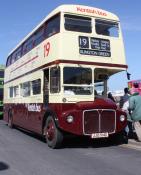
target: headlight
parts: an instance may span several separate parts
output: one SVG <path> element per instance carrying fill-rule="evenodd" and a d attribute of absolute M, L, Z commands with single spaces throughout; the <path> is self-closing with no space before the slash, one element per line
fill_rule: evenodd
<path fill-rule="evenodd" d="M 74 117 L 72 115 L 68 115 L 70 116 L 67 116 L 66 120 L 68 123 L 72 123 L 74 121 Z"/>
<path fill-rule="evenodd" d="M 65 103 L 67 100 L 68 99 L 64 98 L 61 100 Z"/>
<path fill-rule="evenodd" d="M 123 115 L 120 116 L 120 121 L 123 122 L 125 121 L 125 116 Z"/>

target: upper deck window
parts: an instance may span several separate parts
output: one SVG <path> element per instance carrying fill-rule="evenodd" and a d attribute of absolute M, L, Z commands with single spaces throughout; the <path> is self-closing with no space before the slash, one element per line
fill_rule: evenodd
<path fill-rule="evenodd" d="M 33 47 L 34 37 L 34 35 L 31 36 L 31 37 L 27 39 L 23 45 L 23 55 L 30 51 Z"/>
<path fill-rule="evenodd" d="M 119 30 L 118 23 L 109 21 L 102 20 L 96 19 L 95 22 L 96 33 L 100 35 L 102 35 L 114 37 L 118 37 L 119 35 Z"/>
<path fill-rule="evenodd" d="M 79 32 L 90 33 L 92 32 L 91 19 L 92 18 L 78 16 L 65 14 L 64 16 L 65 18 L 65 28 L 66 30 Z"/>
<path fill-rule="evenodd" d="M 55 34 L 60 32 L 60 14 L 58 14 L 56 15 L 50 19 L 49 18 L 49 22 L 48 20 L 45 26 L 45 37 L 47 38 Z"/>
<path fill-rule="evenodd" d="M 44 39 L 44 28 L 43 27 L 39 28 L 35 33 L 34 40 L 34 46 L 36 46 L 41 43 Z"/>
<path fill-rule="evenodd" d="M 21 44 L 18 49 L 12 52 L 12 53 L 7 59 L 6 67 L 10 66 L 12 64 L 16 61 L 21 57 L 30 51 L 36 46 L 46 39 L 47 38 L 55 34 L 60 32 L 60 14 L 58 14 L 54 16 L 48 20 L 39 28 L 28 38 L 24 41 L 25 42 Z"/>

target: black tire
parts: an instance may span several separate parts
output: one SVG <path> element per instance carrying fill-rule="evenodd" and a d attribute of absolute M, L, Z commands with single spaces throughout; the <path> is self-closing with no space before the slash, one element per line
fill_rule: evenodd
<path fill-rule="evenodd" d="M 117 137 L 119 144 L 128 144 L 128 136 L 126 132 L 124 131 L 120 132 L 117 136 Z"/>
<path fill-rule="evenodd" d="M 47 144 L 48 144 L 48 146 L 54 149 L 59 148 L 61 147 L 63 140 L 63 134 L 57 127 L 53 117 L 52 116 L 48 116 L 47 120 L 46 121 L 45 127 L 44 128 L 44 132 Z"/>
<path fill-rule="evenodd" d="M 13 118 L 12 111 L 9 111 L 8 118 L 8 124 L 9 128 L 12 128 L 10 129 L 14 128 L 13 122 Z"/>
<path fill-rule="evenodd" d="M 120 131 L 122 132 L 116 133 L 117 134 L 113 135 L 112 140 L 114 143 L 119 145 L 122 144 L 128 144 L 128 137 L 126 132 L 124 131 Z"/>

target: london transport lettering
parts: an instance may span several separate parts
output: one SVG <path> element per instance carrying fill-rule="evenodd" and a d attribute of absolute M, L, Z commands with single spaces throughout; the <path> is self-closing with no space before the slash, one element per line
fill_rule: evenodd
<path fill-rule="evenodd" d="M 33 112 L 41 112 L 41 106 L 37 104 L 27 104 L 25 105 L 28 110 L 28 111 Z"/>
<path fill-rule="evenodd" d="M 86 8 L 76 7 L 78 12 L 82 12 L 86 13 L 95 14 L 102 16 L 107 16 L 106 12 L 99 11 L 98 9 L 92 9 Z"/>

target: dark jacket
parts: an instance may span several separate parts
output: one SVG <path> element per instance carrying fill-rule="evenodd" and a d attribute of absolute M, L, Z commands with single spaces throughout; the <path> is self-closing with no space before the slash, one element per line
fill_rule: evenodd
<path fill-rule="evenodd" d="M 130 96 L 128 95 L 130 94 L 126 94 L 120 98 L 120 100 L 119 104 L 120 108 L 122 108 L 124 103 L 128 100 Z"/>

